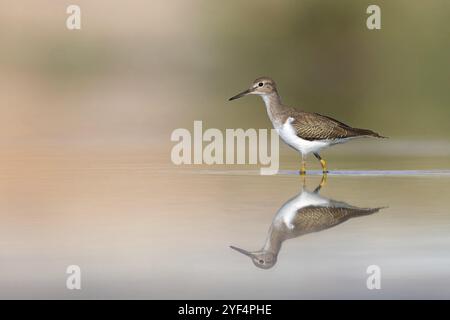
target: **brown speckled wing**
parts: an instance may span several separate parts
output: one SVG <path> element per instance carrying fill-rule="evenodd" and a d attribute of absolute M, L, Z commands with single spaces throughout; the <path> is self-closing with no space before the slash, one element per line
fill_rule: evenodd
<path fill-rule="evenodd" d="M 308 206 L 307 206 L 298 210 L 294 223 L 295 227 L 301 229 L 306 233 L 323 230 L 344 222 L 353 217 L 360 216 L 369 215 L 380 210 L 380 208 L 363 208 L 351 207 L 347 208 L 343 207 Z"/>
<path fill-rule="evenodd" d="M 385 138 L 374 131 L 367 129 L 354 128 L 349 126 L 330 117 L 315 113 L 304 112 L 304 111 L 291 110 L 288 116 L 294 119 L 291 123 L 300 138 L 311 141 L 316 140 L 336 140 L 361 136 L 371 136 L 381 138 Z"/>
<path fill-rule="evenodd" d="M 352 128 L 345 124 L 329 117 L 314 113 L 302 112 L 298 111 L 292 116 L 294 120 L 291 124 L 295 129 L 299 137 L 306 140 L 330 140 L 347 138 L 361 135 L 357 129 Z"/>

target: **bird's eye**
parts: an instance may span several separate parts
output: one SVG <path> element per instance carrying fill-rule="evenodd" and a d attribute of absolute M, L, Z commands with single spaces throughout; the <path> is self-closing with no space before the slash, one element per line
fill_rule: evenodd
<path fill-rule="evenodd" d="M 262 264 L 264 263 L 264 260 L 259 260 L 259 263 Z"/>
<path fill-rule="evenodd" d="M 262 87 L 264 85 L 261 81 L 258 85 L 260 86 L 258 87 Z"/>

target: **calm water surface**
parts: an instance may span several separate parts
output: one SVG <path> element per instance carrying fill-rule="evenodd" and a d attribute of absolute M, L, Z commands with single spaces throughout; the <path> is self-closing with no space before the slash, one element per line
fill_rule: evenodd
<path fill-rule="evenodd" d="M 396 163 L 407 161 L 409 170 L 422 169 L 427 171 L 389 171 L 388 165 L 395 161 L 387 159 L 387 165 L 378 172 L 375 160 L 363 162 L 346 172 L 349 161 L 335 158 L 333 166 L 341 169 L 330 175 L 320 189 L 321 176 L 313 173 L 304 180 L 295 174 L 292 166 L 273 176 L 259 176 L 253 168 L 175 168 L 162 157 L 157 159 L 147 153 L 95 154 L 55 152 L 51 154 L 11 154 L 3 156 L 1 173 L 0 278 L 0 298 L 269 298 L 450 298 L 450 223 L 449 172 L 431 167 L 425 168 L 421 160 L 395 159 Z M 82 268 L 82 291 L 70 291 L 65 288 L 66 266 L 77 264 Z M 381 290 L 366 289 L 367 269 L 371 264 L 381 267 Z M 244 254 L 242 250 L 252 253 L 254 259 Z"/>

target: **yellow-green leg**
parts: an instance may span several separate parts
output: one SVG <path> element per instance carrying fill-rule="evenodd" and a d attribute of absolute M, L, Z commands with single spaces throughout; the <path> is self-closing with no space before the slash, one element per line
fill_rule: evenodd
<path fill-rule="evenodd" d="M 325 186 L 327 182 L 327 176 L 325 173 L 322 177 L 321 181 L 319 185 L 321 188 Z"/>
<path fill-rule="evenodd" d="M 306 175 L 306 160 L 304 156 L 302 154 L 301 166 L 300 171 L 300 175 Z"/>
<path fill-rule="evenodd" d="M 306 175 L 302 174 L 304 175 L 300 175 L 300 176 L 302 180 L 302 190 L 306 188 Z"/>
<path fill-rule="evenodd" d="M 325 186 L 327 182 L 327 175 L 325 174 L 323 174 L 322 177 L 320 184 L 318 185 L 314 191 L 314 193 L 320 193 L 318 192 L 322 189 L 321 188 Z"/>
<path fill-rule="evenodd" d="M 323 159 L 321 157 L 318 153 L 314 153 L 314 156 L 320 161 L 322 168 L 324 174 L 327 174 L 328 173 L 326 161 Z"/>

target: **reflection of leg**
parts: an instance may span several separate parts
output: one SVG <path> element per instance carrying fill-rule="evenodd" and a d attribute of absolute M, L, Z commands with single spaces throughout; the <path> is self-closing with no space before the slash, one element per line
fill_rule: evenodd
<path fill-rule="evenodd" d="M 326 185 L 327 181 L 327 175 L 325 174 L 321 176 L 323 177 L 322 178 L 319 186 L 322 187 L 324 187 Z"/>
<path fill-rule="evenodd" d="M 321 188 L 325 186 L 327 182 L 327 175 L 325 174 L 321 176 L 323 177 L 322 178 L 320 184 L 318 185 L 314 191 L 314 193 L 320 193 L 318 192 L 322 189 Z"/>
<path fill-rule="evenodd" d="M 300 175 L 305 175 L 306 173 L 306 160 L 304 155 L 302 153 L 301 157 L 302 156 L 301 164 Z"/>
<path fill-rule="evenodd" d="M 304 174 L 301 175 L 302 181 L 302 190 L 306 188 L 306 175 Z"/>
<path fill-rule="evenodd" d="M 321 157 L 318 153 L 314 153 L 314 156 L 320 161 L 322 168 L 324 174 L 328 173 L 327 167 L 326 165 L 326 161 L 323 159 Z"/>

